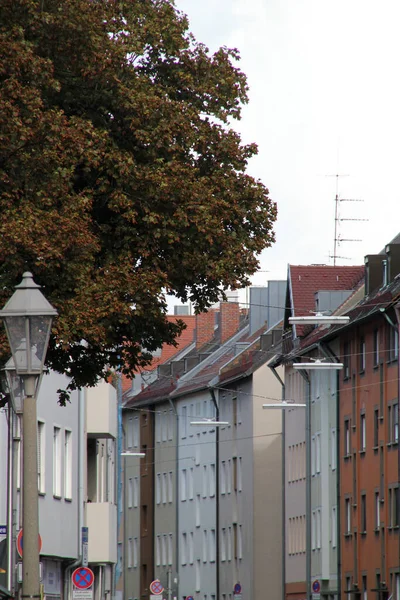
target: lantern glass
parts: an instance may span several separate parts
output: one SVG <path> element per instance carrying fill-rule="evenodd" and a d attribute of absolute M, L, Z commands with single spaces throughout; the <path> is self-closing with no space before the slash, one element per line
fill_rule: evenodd
<path fill-rule="evenodd" d="M 21 375 L 39 375 L 42 371 L 46 355 L 48 342 L 51 330 L 52 316 L 7 316 L 4 320 L 15 366 L 17 373 Z"/>

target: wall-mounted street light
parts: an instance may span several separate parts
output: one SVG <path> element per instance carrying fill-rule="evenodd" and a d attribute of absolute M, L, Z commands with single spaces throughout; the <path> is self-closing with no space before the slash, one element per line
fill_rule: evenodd
<path fill-rule="evenodd" d="M 330 325 L 347 324 L 351 318 L 348 316 L 325 315 L 318 311 L 315 315 L 307 316 L 297 316 L 289 317 L 289 324 L 318 325 L 324 325 L 322 324 Z"/>
<path fill-rule="evenodd" d="M 37 423 L 36 396 L 46 356 L 53 318 L 57 315 L 57 312 L 40 291 L 40 286 L 35 283 L 30 272 L 25 272 L 21 283 L 15 287 L 15 292 L 0 312 L 0 317 L 4 323 L 12 354 L 16 375 L 23 379 L 24 396 L 22 409 L 23 413 L 23 524 L 24 540 L 22 598 L 40 598 L 39 559 L 39 550 L 38 543 L 39 533 L 37 459 Z"/>
<path fill-rule="evenodd" d="M 285 409 L 298 408 L 302 408 L 306 407 L 306 404 L 300 403 L 295 403 L 283 401 L 278 403 L 264 404 L 262 406 L 263 409 Z"/>
<path fill-rule="evenodd" d="M 297 370 L 339 370 L 343 369 L 343 363 L 335 362 L 327 362 L 323 360 L 317 359 L 313 362 L 293 363 L 293 368 Z"/>
<path fill-rule="evenodd" d="M 121 452 L 121 454 L 120 455 L 125 457 L 130 456 L 135 457 L 139 457 L 141 458 L 146 456 L 146 454 L 145 453 L 135 452 Z"/>
<path fill-rule="evenodd" d="M 217 426 L 229 426 L 230 424 L 229 422 L 225 421 L 218 421 L 211 419 L 203 419 L 205 420 L 195 421 L 191 421 L 190 424 L 192 426 L 208 426 L 212 427 Z"/>

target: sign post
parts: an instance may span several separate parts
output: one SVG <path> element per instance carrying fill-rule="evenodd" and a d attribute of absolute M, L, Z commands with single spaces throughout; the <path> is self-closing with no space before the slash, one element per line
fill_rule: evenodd
<path fill-rule="evenodd" d="M 88 567 L 88 527 L 82 527 L 81 533 L 82 545 L 82 564 L 84 567 Z"/>

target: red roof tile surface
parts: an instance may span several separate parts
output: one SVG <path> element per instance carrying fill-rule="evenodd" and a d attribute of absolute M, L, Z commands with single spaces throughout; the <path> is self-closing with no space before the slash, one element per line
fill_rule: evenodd
<path fill-rule="evenodd" d="M 292 306 L 295 316 L 309 316 L 311 311 L 315 310 L 315 293 L 323 290 L 336 291 L 353 290 L 364 277 L 364 265 L 356 266 L 303 265 L 289 265 L 289 272 L 292 297 Z M 297 326 L 296 330 L 299 337 L 303 336 L 306 330 L 303 326 Z"/>
<path fill-rule="evenodd" d="M 181 351 L 188 346 L 194 341 L 194 337 L 196 324 L 196 315 L 168 315 L 166 319 L 170 322 L 174 322 L 178 320 L 184 321 L 186 325 L 186 329 L 182 331 L 180 337 L 176 339 L 177 343 L 177 346 L 164 344 L 162 347 L 160 356 L 154 357 L 151 363 L 146 368 L 147 372 L 153 371 L 158 365 L 164 363 L 172 358 Z M 124 392 L 130 389 L 133 381 L 125 376 L 122 377 L 122 391 Z"/>

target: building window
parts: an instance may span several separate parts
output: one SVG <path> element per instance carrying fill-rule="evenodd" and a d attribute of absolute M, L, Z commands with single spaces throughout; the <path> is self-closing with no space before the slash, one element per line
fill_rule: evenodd
<path fill-rule="evenodd" d="M 161 414 L 160 412 L 156 412 L 155 415 L 155 434 L 156 442 L 161 442 Z"/>
<path fill-rule="evenodd" d="M 210 546 L 209 561 L 211 562 L 215 562 L 216 556 L 216 537 L 215 530 L 211 528 L 210 535 Z"/>
<path fill-rule="evenodd" d="M 351 356 L 350 355 L 350 343 L 345 341 L 344 346 L 343 367 L 343 376 L 345 380 L 350 378 L 351 367 L 350 360 Z"/>
<path fill-rule="evenodd" d="M 187 408 L 188 407 L 184 406 L 182 408 L 181 418 L 182 432 L 181 436 L 182 438 L 186 438 L 187 434 Z"/>
<path fill-rule="evenodd" d="M 201 562 L 198 558 L 196 561 L 195 584 L 195 586 L 196 592 L 200 592 L 201 580 Z"/>
<path fill-rule="evenodd" d="M 374 412 L 374 448 L 378 448 L 379 442 L 379 409 L 375 407 Z"/>
<path fill-rule="evenodd" d="M 132 568 L 133 564 L 133 542 L 132 538 L 129 538 L 128 541 L 128 568 Z"/>
<path fill-rule="evenodd" d="M 134 477 L 133 482 L 133 507 L 136 508 L 138 507 L 139 495 L 139 479 L 138 477 Z"/>
<path fill-rule="evenodd" d="M 133 419 L 131 416 L 128 420 L 127 435 L 127 445 L 128 449 L 131 449 L 133 446 Z"/>
<path fill-rule="evenodd" d="M 366 348 L 365 339 L 361 337 L 360 341 L 359 356 L 359 367 L 360 373 L 364 373 L 365 372 L 366 364 Z"/>
<path fill-rule="evenodd" d="M 193 565 L 194 559 L 194 536 L 193 532 L 190 532 L 189 537 L 189 564 Z"/>
<path fill-rule="evenodd" d="M 187 543 L 187 534 L 182 532 L 181 556 L 181 563 L 182 565 L 186 565 Z"/>
<path fill-rule="evenodd" d="M 173 535 L 174 534 L 170 533 L 168 535 L 168 565 L 172 565 L 173 563 Z"/>
<path fill-rule="evenodd" d="M 162 474 L 158 473 L 156 475 L 156 504 L 159 505 L 161 501 L 161 475 Z"/>
<path fill-rule="evenodd" d="M 203 494 L 203 498 L 206 498 L 207 496 L 207 465 L 204 465 L 203 468 L 203 479 L 202 484 Z"/>
<path fill-rule="evenodd" d="M 128 481 L 128 508 L 132 508 L 133 502 L 133 482 L 132 478 L 129 478 Z"/>
<path fill-rule="evenodd" d="M 346 457 L 350 455 L 350 420 L 351 419 L 347 418 L 344 421 L 344 456 Z"/>
<path fill-rule="evenodd" d="M 317 534 L 317 515 L 315 509 L 312 513 L 311 533 L 312 545 L 312 550 L 316 550 L 317 546 L 317 540 L 316 542 Z M 297 549 L 297 543 L 295 543 L 295 552 Z"/>
<path fill-rule="evenodd" d="M 72 441 L 72 432 L 68 430 L 65 430 L 64 435 L 65 435 L 64 440 L 64 497 L 67 499 L 72 499 Z"/>
<path fill-rule="evenodd" d="M 232 490 L 232 463 L 231 459 L 228 460 L 227 477 L 227 493 L 230 494 Z"/>
<path fill-rule="evenodd" d="M 171 408 L 169 412 L 168 425 L 168 440 L 172 441 L 171 440 L 173 439 L 174 423 L 175 416 L 173 411 Z"/>
<path fill-rule="evenodd" d="M 393 528 L 394 527 L 399 527 L 399 486 L 394 486 L 389 489 L 389 508 L 388 506 L 389 512 L 389 527 Z"/>
<path fill-rule="evenodd" d="M 321 434 L 317 433 L 315 437 L 315 449 L 316 453 L 315 460 L 315 470 L 317 474 L 319 474 L 321 470 Z"/>
<path fill-rule="evenodd" d="M 367 578 L 364 574 L 364 576 L 362 576 L 362 600 L 367 600 Z"/>
<path fill-rule="evenodd" d="M 173 472 L 170 471 L 168 474 L 168 502 L 171 503 L 173 502 Z"/>
<path fill-rule="evenodd" d="M 337 544 L 337 513 L 336 506 L 333 506 L 332 509 L 331 530 L 331 540 L 332 548 L 336 548 Z"/>
<path fill-rule="evenodd" d="M 157 535 L 156 540 L 156 566 L 160 566 L 161 564 L 161 536 L 159 535 Z"/>
<path fill-rule="evenodd" d="M 186 469 L 182 469 L 181 472 L 181 501 L 186 501 L 187 489 L 187 473 Z"/>
<path fill-rule="evenodd" d="M 242 490 L 242 457 L 238 457 L 237 462 L 237 480 L 238 492 L 241 492 Z"/>
<path fill-rule="evenodd" d="M 232 423 L 235 428 L 237 425 L 237 397 L 233 397 L 232 400 Z"/>
<path fill-rule="evenodd" d="M 138 449 L 139 445 L 139 433 L 140 427 L 139 422 L 139 418 L 140 417 L 136 416 L 133 421 L 133 447 Z M 143 416 L 147 419 L 147 414 Z"/>
<path fill-rule="evenodd" d="M 162 415 L 162 440 L 163 442 L 167 441 L 167 437 L 168 419 L 168 414 L 166 410 L 165 410 Z"/>
<path fill-rule="evenodd" d="M 364 493 L 362 494 L 361 495 L 361 524 L 360 522 L 361 529 L 361 533 L 366 533 L 367 529 L 367 519 L 366 498 L 366 494 Z"/>
<path fill-rule="evenodd" d="M 200 494 L 198 494 L 196 495 L 195 504 L 195 516 L 196 522 L 195 520 L 196 526 L 196 527 L 200 527 L 200 504 L 201 500 L 200 498 Z"/>
<path fill-rule="evenodd" d="M 232 560 L 232 528 L 228 526 L 227 548 L 227 560 L 230 561 Z"/>
<path fill-rule="evenodd" d="M 189 477 L 188 482 L 188 498 L 189 500 L 193 500 L 194 494 L 194 472 L 193 468 L 190 468 L 188 473 Z"/>
<path fill-rule="evenodd" d="M 397 443 L 399 440 L 399 406 L 398 402 L 388 405 L 388 438 L 390 443 Z"/>
<path fill-rule="evenodd" d="M 399 337 L 398 330 L 394 328 L 388 324 L 388 337 L 387 335 L 388 341 L 388 361 L 397 361 L 399 354 Z"/>
<path fill-rule="evenodd" d="M 243 544 L 242 529 L 242 525 L 239 525 L 238 528 L 238 558 L 240 561 L 243 557 Z"/>
<path fill-rule="evenodd" d="M 346 498 L 345 501 L 345 511 L 344 515 L 345 519 L 345 533 L 350 535 L 351 531 L 351 505 L 350 498 Z"/>
<path fill-rule="evenodd" d="M 203 561 L 204 563 L 207 562 L 207 557 L 208 547 L 207 549 L 208 539 L 207 530 L 203 530 Z"/>
<path fill-rule="evenodd" d="M 137 568 L 138 564 L 138 538 L 134 538 L 133 543 L 133 567 L 136 568 Z"/>
<path fill-rule="evenodd" d="M 226 492 L 226 463 L 227 462 L 223 461 L 221 463 L 220 481 L 221 491 L 221 495 L 224 495 Z"/>
<path fill-rule="evenodd" d="M 221 562 L 225 562 L 226 560 L 226 528 L 222 528 L 221 533 L 221 549 L 220 547 L 221 555 Z"/>
<path fill-rule="evenodd" d="M 360 416 L 360 450 L 365 452 L 366 448 L 366 415 L 364 411 Z"/>
<path fill-rule="evenodd" d="M 54 427 L 53 436 L 53 495 L 57 497 L 61 497 L 61 429 L 58 427 Z"/>
<path fill-rule="evenodd" d="M 44 494 L 45 492 L 45 426 L 44 422 L 38 421 L 37 430 L 37 436 L 38 440 L 37 444 L 38 450 L 38 489 L 39 493 Z M 17 487 L 20 488 L 20 474 L 19 461 L 18 463 L 17 469 L 18 467 Z"/>
<path fill-rule="evenodd" d="M 162 476 L 162 503 L 165 504 L 167 503 L 167 490 L 168 486 L 167 477 L 167 473 L 163 473 Z"/>
<path fill-rule="evenodd" d="M 210 467 L 210 497 L 214 497 L 215 495 L 215 491 L 216 483 L 215 479 L 216 475 L 215 470 L 215 464 L 211 464 Z"/>
<path fill-rule="evenodd" d="M 375 529 L 379 531 L 380 525 L 380 498 L 379 491 L 375 491 Z"/>
<path fill-rule="evenodd" d="M 336 429 L 332 429 L 331 432 L 331 469 L 334 470 L 336 469 L 337 453 L 337 448 Z"/>
<path fill-rule="evenodd" d="M 162 534 L 162 565 L 165 566 L 167 565 L 167 549 L 168 537 L 165 533 L 163 536 Z"/>
<path fill-rule="evenodd" d="M 376 328 L 373 333 L 373 363 L 374 367 L 378 366 L 379 362 L 379 332 Z"/>

